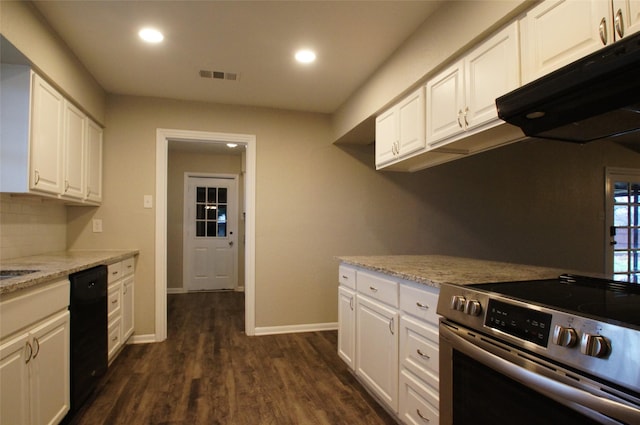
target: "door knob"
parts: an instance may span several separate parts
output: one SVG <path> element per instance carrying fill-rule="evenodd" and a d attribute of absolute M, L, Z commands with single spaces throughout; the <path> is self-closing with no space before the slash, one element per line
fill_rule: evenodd
<path fill-rule="evenodd" d="M 233 246 L 233 241 L 229 241 L 229 246 Z"/>

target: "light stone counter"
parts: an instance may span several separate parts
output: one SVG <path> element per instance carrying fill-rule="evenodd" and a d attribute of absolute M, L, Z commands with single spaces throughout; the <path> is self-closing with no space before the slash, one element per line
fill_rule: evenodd
<path fill-rule="evenodd" d="M 114 263 L 138 254 L 139 250 L 114 250 L 94 251 L 89 250 L 85 251 L 66 251 L 26 257 L 4 260 L 0 264 L 0 270 L 38 270 L 37 272 L 15 277 L 0 280 L 0 296 L 5 296 L 33 286 L 99 265 L 106 265 Z"/>
<path fill-rule="evenodd" d="M 444 283 L 463 285 L 468 284 L 546 279 L 554 278 L 571 270 L 558 269 L 501 262 L 437 255 L 399 255 L 397 256 L 347 256 L 337 257 L 343 264 L 349 264 L 403 279 L 420 283 L 434 287 L 439 287 Z"/>

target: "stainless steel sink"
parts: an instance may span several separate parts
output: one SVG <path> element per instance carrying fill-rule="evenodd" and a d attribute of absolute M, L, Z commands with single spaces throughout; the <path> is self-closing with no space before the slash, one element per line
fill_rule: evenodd
<path fill-rule="evenodd" d="M 0 270 L 0 280 L 12 278 L 21 276 L 37 272 L 40 270 Z"/>

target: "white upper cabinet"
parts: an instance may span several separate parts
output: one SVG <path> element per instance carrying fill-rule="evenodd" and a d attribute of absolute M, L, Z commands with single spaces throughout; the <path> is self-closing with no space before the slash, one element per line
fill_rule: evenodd
<path fill-rule="evenodd" d="M 613 0 L 614 26 L 614 30 L 617 38 L 620 38 L 636 32 L 640 31 L 640 0 Z"/>
<path fill-rule="evenodd" d="M 50 84 L 25 65 L 2 64 L 1 78 L 0 139 L 0 192 L 38 194 L 80 204 L 100 204 L 102 197 L 102 129 L 90 120 L 87 115 L 69 101 Z"/>
<path fill-rule="evenodd" d="M 437 147 L 449 142 L 452 137 L 480 127 L 490 122 L 498 123 L 495 99 L 519 86 L 520 80 L 518 25 L 514 22 L 479 45 L 458 61 L 429 80 L 426 86 L 427 96 L 426 119 L 426 140 L 430 148 Z"/>
<path fill-rule="evenodd" d="M 462 60 L 457 62 L 428 81 L 426 88 L 427 92 L 427 115 L 426 119 L 427 133 L 427 140 L 430 145 L 436 142 L 463 130 L 462 116 L 465 102 L 464 87 L 464 63 Z"/>
<path fill-rule="evenodd" d="M 424 88 L 421 87 L 388 110 L 379 115 L 376 119 L 376 165 L 378 169 L 386 164 L 405 157 L 415 152 L 425 148 L 425 99 Z"/>
<path fill-rule="evenodd" d="M 86 165 L 86 191 L 85 196 L 87 201 L 98 203 L 102 202 L 102 161 L 103 139 L 103 132 L 102 128 L 90 120 L 87 127 L 87 145 L 86 150 L 87 154 Z"/>
<path fill-rule="evenodd" d="M 83 199 L 85 192 L 85 153 L 87 142 L 87 125 L 88 119 L 85 114 L 68 101 L 65 101 L 64 120 L 64 132 L 65 136 L 63 164 L 64 164 L 64 182 L 63 195 L 77 199 Z"/>
<path fill-rule="evenodd" d="M 618 40 L 640 29 L 640 0 L 588 0 L 583 1 L 561 0 L 546 0 L 527 12 L 521 23 L 522 32 L 523 68 L 523 83 L 528 83 Z"/>
<path fill-rule="evenodd" d="M 63 190 L 63 132 L 64 98 L 50 85 L 36 74 L 32 72 L 32 99 L 31 122 L 31 142 L 29 152 L 30 169 L 29 178 L 29 188 L 33 190 L 53 194 L 60 194 Z"/>

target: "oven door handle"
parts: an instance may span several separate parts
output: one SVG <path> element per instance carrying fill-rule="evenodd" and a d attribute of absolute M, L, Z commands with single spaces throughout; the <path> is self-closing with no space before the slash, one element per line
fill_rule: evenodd
<path fill-rule="evenodd" d="M 562 404 L 594 419 L 600 421 L 606 420 L 605 415 L 618 421 L 631 424 L 640 424 L 640 411 L 628 405 L 604 398 L 565 384 L 529 370 L 512 363 L 479 347 L 456 334 L 445 326 L 439 327 L 441 337 L 445 338 L 453 348 L 466 354 L 494 370 L 508 377 L 553 399 Z"/>

